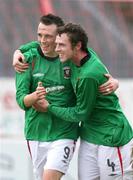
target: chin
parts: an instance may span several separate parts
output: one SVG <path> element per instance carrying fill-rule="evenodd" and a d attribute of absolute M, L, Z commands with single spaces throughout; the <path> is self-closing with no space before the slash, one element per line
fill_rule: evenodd
<path fill-rule="evenodd" d="M 63 63 L 67 61 L 67 59 L 61 59 L 60 57 L 60 61 Z"/>
<path fill-rule="evenodd" d="M 42 52 L 45 54 L 49 54 L 50 51 L 45 49 L 42 49 Z"/>

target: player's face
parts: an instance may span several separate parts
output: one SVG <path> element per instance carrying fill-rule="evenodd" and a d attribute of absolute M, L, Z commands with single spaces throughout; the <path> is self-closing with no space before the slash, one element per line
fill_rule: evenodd
<path fill-rule="evenodd" d="M 49 25 L 47 25 L 40 23 L 39 24 L 37 32 L 38 36 L 38 40 L 40 43 L 41 48 L 43 52 L 46 55 L 44 56 L 49 56 L 49 57 L 53 56 L 53 55 L 55 52 L 55 42 L 57 31 L 57 26 L 55 24 Z"/>
<path fill-rule="evenodd" d="M 74 55 L 74 50 L 71 45 L 71 43 L 68 36 L 66 36 L 68 35 L 64 33 L 59 36 L 58 34 L 56 37 L 56 41 L 55 39 L 56 44 L 56 48 L 55 51 L 59 54 L 60 60 L 61 62 L 65 62 L 69 59 L 72 59 Z"/>

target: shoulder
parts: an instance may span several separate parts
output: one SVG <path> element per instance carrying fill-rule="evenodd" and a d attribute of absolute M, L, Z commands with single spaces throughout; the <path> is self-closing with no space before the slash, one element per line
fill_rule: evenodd
<path fill-rule="evenodd" d="M 81 70 L 82 74 L 83 79 L 84 78 L 88 78 L 94 80 L 100 84 L 104 82 L 105 82 L 105 78 L 104 74 L 108 73 L 108 71 L 104 64 L 100 61 L 100 59 L 95 57 L 91 57 L 91 59 L 84 65 L 86 66 L 83 66 Z"/>
<path fill-rule="evenodd" d="M 33 60 L 37 58 L 39 54 L 37 48 L 32 48 L 30 49 L 24 53 L 25 59 L 25 60 L 27 63 L 31 63 Z"/>
<path fill-rule="evenodd" d="M 98 74 L 99 75 L 104 73 L 108 73 L 108 70 L 104 64 L 101 60 L 100 58 L 94 51 L 90 50 L 91 56 L 91 57 L 88 61 L 85 66 L 85 72 L 91 75 L 92 74 L 93 75 L 97 75 Z"/>

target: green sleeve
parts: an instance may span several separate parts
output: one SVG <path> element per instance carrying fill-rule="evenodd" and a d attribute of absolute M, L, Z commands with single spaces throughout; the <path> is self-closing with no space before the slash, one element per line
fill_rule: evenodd
<path fill-rule="evenodd" d="M 31 64 L 28 69 L 24 72 L 22 73 L 18 73 L 16 72 L 15 82 L 16 84 L 16 100 L 18 104 L 23 110 L 27 110 L 29 108 L 25 107 L 24 102 L 24 98 L 26 95 L 31 93 L 30 91 L 31 77 L 31 73 L 32 71 Z M 28 55 L 31 55 L 27 53 L 28 54 L 25 54 L 26 59 L 32 58 Z"/>
<path fill-rule="evenodd" d="M 95 79 L 91 78 L 87 78 L 85 79 L 80 79 L 78 83 L 76 98 L 77 98 L 77 102 L 75 107 L 71 107 L 65 108 L 61 107 L 57 107 L 53 105 L 52 104 L 48 106 L 48 111 L 50 112 L 59 118 L 66 121 L 77 122 L 84 121 L 88 120 L 89 117 L 95 104 L 98 91 L 98 83 Z"/>
<path fill-rule="evenodd" d="M 26 44 L 20 46 L 19 49 L 22 53 L 24 53 L 33 48 L 37 48 L 39 46 L 39 42 L 37 41 L 34 41 L 30 42 Z"/>

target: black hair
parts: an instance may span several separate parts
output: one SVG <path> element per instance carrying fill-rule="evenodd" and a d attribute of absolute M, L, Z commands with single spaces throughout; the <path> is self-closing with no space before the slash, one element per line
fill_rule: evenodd
<path fill-rule="evenodd" d="M 50 25 L 53 24 L 57 25 L 57 27 L 63 26 L 64 24 L 64 22 L 61 17 L 53 15 L 54 14 L 46 14 L 48 15 L 44 15 L 40 18 L 40 22 L 46 25 Z"/>
<path fill-rule="evenodd" d="M 80 25 L 71 23 L 67 23 L 67 24 L 63 26 L 58 28 L 58 34 L 61 35 L 61 34 L 66 33 L 69 38 L 69 39 L 71 43 L 72 47 L 75 47 L 78 42 L 81 42 L 81 50 L 86 51 L 87 47 L 88 39 L 88 37 L 85 31 Z"/>

